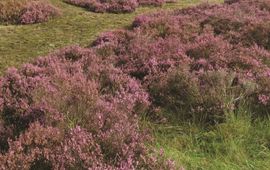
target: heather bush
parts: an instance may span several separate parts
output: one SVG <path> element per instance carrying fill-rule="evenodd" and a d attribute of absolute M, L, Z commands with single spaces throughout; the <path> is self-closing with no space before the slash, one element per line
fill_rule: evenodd
<path fill-rule="evenodd" d="M 158 79 L 151 84 L 149 91 L 152 97 L 154 105 L 162 108 L 161 111 L 166 113 L 169 118 L 173 118 L 174 120 L 191 121 L 198 124 L 213 124 L 220 123 L 224 121 L 227 113 L 237 108 L 237 99 L 244 94 L 248 94 L 248 91 L 235 83 L 236 78 L 234 74 L 231 74 L 221 70 L 219 71 L 208 71 L 203 73 L 198 76 L 180 69 L 174 69 Z"/>
<path fill-rule="evenodd" d="M 97 53 L 113 63 L 120 68 L 126 73 L 140 80 L 143 80 L 144 85 L 154 74 L 158 74 L 161 72 L 166 72 L 170 68 L 185 62 L 190 62 L 190 60 L 184 52 L 183 48 L 182 43 L 175 39 L 170 39 L 170 43 L 167 43 L 167 40 L 161 39 L 163 38 L 155 39 L 147 36 L 142 33 L 138 32 L 128 32 L 118 31 L 120 32 L 110 33 L 110 32 L 103 35 L 99 38 L 93 43 L 95 49 Z"/>
<path fill-rule="evenodd" d="M 270 26 L 270 23 L 266 22 L 267 23 L 262 23 L 248 29 L 248 30 L 243 38 L 242 38 L 245 44 L 250 45 L 254 44 L 254 43 L 261 47 L 263 47 L 268 50 L 270 50 L 270 34 L 269 30 Z"/>
<path fill-rule="evenodd" d="M 11 0 L 7 0 L 5 1 L 1 1 L 0 4 L 0 20 L 1 22 L 5 22 L 9 21 L 11 22 L 15 22 L 19 20 L 19 15 L 20 17 L 21 10 L 25 4 L 26 2 L 26 0 L 24 1 Z"/>
<path fill-rule="evenodd" d="M 56 16 L 60 14 L 59 9 L 55 7 L 49 2 L 45 0 L 5 0 L 0 2 L 0 22 L 2 23 L 23 24 L 30 24 L 43 22 L 47 21 L 51 18 Z"/>
<path fill-rule="evenodd" d="M 148 167 L 166 167 L 170 168 L 173 164 L 167 164 L 165 160 L 150 163 L 156 156 L 150 156 L 144 144 L 149 137 L 146 132 L 140 130 L 138 124 L 138 115 L 146 111 L 149 105 L 148 95 L 137 80 L 133 79 L 111 64 L 96 56 L 92 50 L 74 46 L 65 48 L 47 57 L 40 58 L 30 64 L 25 65 L 19 69 L 10 69 L 1 79 L 0 108 L 1 118 L 0 131 L 1 139 L 0 147 L 1 153 L 0 157 L 1 169 L 37 169 L 41 168 L 54 169 L 70 169 L 74 168 L 85 169 L 131 169 Z"/>
<path fill-rule="evenodd" d="M 168 0 L 170 1 L 162 0 L 63 0 L 66 2 L 70 4 L 71 4 L 85 8 L 90 11 L 104 13 L 102 12 L 119 13 L 127 13 L 135 11 L 136 8 L 140 5 L 149 5 L 160 6 L 166 2 L 176 2 L 173 0 Z"/>
<path fill-rule="evenodd" d="M 221 5 L 215 5 L 203 4 L 195 7 L 169 12 L 159 12 L 151 14 L 138 16 L 134 21 L 130 30 L 119 30 L 112 32 L 103 33 L 91 46 L 99 56 L 113 63 L 124 72 L 141 81 L 145 89 L 149 92 L 150 98 L 156 108 L 160 108 L 165 112 L 169 112 L 189 119 L 207 123 L 218 122 L 225 118 L 226 111 L 231 109 L 235 110 L 240 103 L 248 100 L 254 108 L 255 117 L 260 114 L 267 115 L 269 99 L 269 85 L 268 81 L 269 65 L 269 47 L 268 24 L 266 21 L 270 18 L 269 2 L 264 0 L 250 1 L 241 0 L 233 2 L 231 1 Z M 216 77 L 222 77 L 225 81 Z"/>
<path fill-rule="evenodd" d="M 130 12 L 134 11 L 137 6 L 138 6 L 138 2 L 135 0 L 130 0 L 126 1 L 120 0 L 111 0 L 107 1 L 97 0 L 89 0 L 91 1 L 85 0 L 65 0 L 65 2 L 78 6 L 85 8 L 91 11 L 98 12 L 104 12 L 119 13 L 123 13 Z"/>
<path fill-rule="evenodd" d="M 148 5 L 161 6 L 164 2 L 165 4 L 165 0 L 140 0 L 138 1 L 140 5 Z"/>

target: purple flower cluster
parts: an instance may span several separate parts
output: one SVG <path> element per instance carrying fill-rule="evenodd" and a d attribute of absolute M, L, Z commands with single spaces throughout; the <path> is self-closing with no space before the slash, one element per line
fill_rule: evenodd
<path fill-rule="evenodd" d="M 144 87 L 148 90 L 151 100 L 156 107 L 160 107 L 167 110 L 166 112 L 178 113 L 183 118 L 198 119 L 198 121 L 215 122 L 221 121 L 226 111 L 231 110 L 235 110 L 241 101 L 249 101 L 255 112 L 260 113 L 267 113 L 269 110 L 270 84 L 269 75 L 270 44 L 269 33 L 270 5 L 269 1 L 263 0 L 250 1 L 245 0 L 225 2 L 225 4 L 215 5 L 203 4 L 199 6 L 170 12 L 160 12 L 152 14 L 139 16 L 135 19 L 131 30 L 120 30 L 112 32 L 103 33 L 91 46 L 101 56 L 112 62 L 124 72 L 141 81 Z"/>
<path fill-rule="evenodd" d="M 127 13 L 135 11 L 136 8 L 140 5 L 149 5 L 160 6 L 166 2 L 176 2 L 173 0 L 65 0 L 67 3 L 82 7 L 94 12 L 98 12 L 101 13 L 105 12 L 116 13 Z"/>
<path fill-rule="evenodd" d="M 5 0 L 2 2 L 0 2 L 0 22 L 18 24 L 31 24 L 45 22 L 49 20 L 51 18 L 60 15 L 60 13 L 59 9 L 55 7 L 49 2 L 45 0 L 22 0 L 18 1 L 12 0 Z"/>
<path fill-rule="evenodd" d="M 28 3 L 22 11 L 22 15 L 20 16 L 20 20 L 19 22 L 23 24 L 30 24 L 39 23 L 47 21 L 51 18 L 60 14 L 59 10 L 58 9 L 47 2 L 37 1 L 33 1 L 32 3 Z"/>
<path fill-rule="evenodd" d="M 150 137 L 139 129 L 137 115 L 146 111 L 149 105 L 148 95 L 138 81 L 125 74 L 119 69 L 114 67 L 111 63 L 96 56 L 91 49 L 86 49 L 75 46 L 63 49 L 49 56 L 38 59 L 31 64 L 27 64 L 18 70 L 14 68 L 8 70 L 5 76 L 1 78 L 0 107 L 1 118 L 0 131 L 1 138 L 0 143 L 0 165 L 1 169 L 68 169 L 131 169 L 142 168 L 149 164 L 154 157 L 149 157 L 144 142 Z M 158 167 L 162 166 L 167 167 L 166 161 L 158 161 L 150 165 Z"/>

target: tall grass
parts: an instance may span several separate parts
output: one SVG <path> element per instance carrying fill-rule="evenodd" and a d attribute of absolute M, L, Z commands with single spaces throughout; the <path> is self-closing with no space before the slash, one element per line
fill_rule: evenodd
<path fill-rule="evenodd" d="M 170 124 L 156 125 L 151 124 L 155 138 L 155 143 L 154 147 L 159 148 L 164 150 L 164 154 L 175 161 L 177 166 L 183 166 L 187 169 L 208 169 L 215 170 L 220 169 L 225 170 L 256 169 L 265 170 L 269 169 L 270 163 L 270 123 L 269 118 L 261 119 L 252 119 L 252 114 L 247 107 L 242 106 L 234 113 L 229 113 L 224 123 L 212 126 L 207 128 L 194 123 L 180 122 L 178 124 L 174 123 Z"/>

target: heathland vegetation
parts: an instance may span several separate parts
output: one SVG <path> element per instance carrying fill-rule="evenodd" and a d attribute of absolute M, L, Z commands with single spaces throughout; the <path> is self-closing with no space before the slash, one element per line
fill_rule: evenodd
<path fill-rule="evenodd" d="M 44 0 L 4 0 L 0 2 L 0 23 L 5 23 L 10 24 L 8 23 L 17 24 L 31 24 L 43 22 L 47 21 L 51 18 L 56 16 L 60 14 L 60 11 L 49 2 L 50 1 Z"/>
<path fill-rule="evenodd" d="M 137 16 L 130 25 L 125 28 L 103 32 L 86 46 L 74 45 L 68 46 L 15 68 L 8 68 L 0 79 L 0 169 L 154 169 L 267 169 L 270 165 L 270 122 L 269 118 L 270 106 L 270 2 L 266 0 L 226 0 L 225 3 L 214 4 L 204 3 L 197 6 L 169 11 L 157 11 Z M 123 5 L 123 1 L 98 1 L 99 5 L 106 5 L 110 9 L 111 4 Z M 121 12 L 127 12 L 121 7 L 115 6 Z M 104 8 L 104 12 L 116 12 Z"/>

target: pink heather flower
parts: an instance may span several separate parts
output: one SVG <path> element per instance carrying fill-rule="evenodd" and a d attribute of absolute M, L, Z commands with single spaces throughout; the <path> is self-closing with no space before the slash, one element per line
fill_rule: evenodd
<path fill-rule="evenodd" d="M 164 151 L 161 147 L 160 151 L 159 155 L 160 153 L 160 156 L 162 156 L 164 155 Z"/>
<path fill-rule="evenodd" d="M 60 14 L 59 10 L 48 2 L 44 1 L 30 1 L 25 7 L 23 10 L 22 14 L 20 17 L 20 23 L 25 24 L 30 24 L 43 22 L 47 21 L 51 18 L 59 15 Z"/>
<path fill-rule="evenodd" d="M 268 95 L 260 94 L 258 98 L 260 103 L 264 105 L 267 105 L 270 99 L 270 97 Z"/>
<path fill-rule="evenodd" d="M 270 77 L 270 68 L 268 69 L 264 72 L 264 73 L 266 77 Z"/>
<path fill-rule="evenodd" d="M 159 6 L 165 3 L 168 1 L 164 0 L 124 0 L 126 1 L 120 0 L 112 0 L 108 1 L 100 0 L 90 0 L 92 1 L 86 0 L 65 0 L 65 2 L 78 6 L 85 8 L 91 11 L 104 13 L 102 12 L 121 13 L 132 12 L 140 5 L 150 5 Z M 167 2 L 175 2 L 171 0 Z"/>
<path fill-rule="evenodd" d="M 0 22 L 5 22 L 13 24 L 31 24 L 43 22 L 47 21 L 52 18 L 57 16 L 60 15 L 60 10 L 52 5 L 49 0 L 8 0 L 7 3 L 1 1 L 0 6 Z"/>

